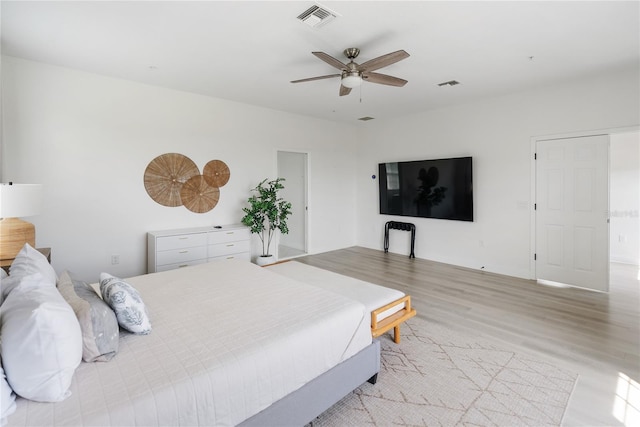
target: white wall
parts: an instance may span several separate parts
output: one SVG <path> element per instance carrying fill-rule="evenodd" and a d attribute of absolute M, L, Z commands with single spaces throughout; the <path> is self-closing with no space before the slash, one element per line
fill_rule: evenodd
<path fill-rule="evenodd" d="M 251 189 L 262 179 L 276 175 L 276 148 L 309 152 L 310 165 L 309 184 L 309 250 L 313 253 L 356 245 L 355 211 L 355 142 L 356 131 L 354 127 L 193 94 L 164 89 L 4 56 L 2 62 L 4 138 L 2 182 L 44 183 L 44 214 L 29 219 L 36 227 L 36 246 L 52 248 L 53 267 L 59 272 L 68 268 L 84 280 L 96 281 L 101 270 L 125 277 L 144 273 L 146 262 L 146 232 L 150 230 L 235 223 L 242 217 L 241 209 Z M 157 156 L 169 152 L 181 153 L 192 159 L 201 170 L 209 160 L 221 159 L 230 167 L 231 179 L 221 190 L 220 202 L 211 212 L 196 215 L 183 207 L 170 208 L 159 205 L 148 196 L 143 185 L 143 174 L 148 163 Z M 111 254 L 120 254 L 120 265 L 111 265 Z M 321 128 L 324 132 L 309 132 L 308 128 Z M 258 240 L 254 235 L 256 253 Z"/>
<path fill-rule="evenodd" d="M 389 220 L 413 222 L 417 227 L 416 256 L 437 261 L 527 278 L 531 278 L 530 210 L 533 204 L 530 194 L 532 176 L 531 165 L 531 137 L 535 136 L 639 125 L 640 109 L 638 68 L 618 70 L 604 75 L 564 83 L 560 85 L 433 111 L 393 120 L 367 122 L 369 126 L 360 132 L 358 151 L 358 241 L 361 246 L 382 249 L 384 223 Z M 383 162 L 473 156 L 474 223 L 443 220 L 379 215 L 377 181 L 370 178 L 377 173 L 377 164 Z M 409 234 L 396 231 L 390 237 L 390 252 L 409 254 Z"/>
<path fill-rule="evenodd" d="M 144 273 L 146 256 L 145 232 L 151 230 L 238 222 L 249 189 L 264 177 L 276 177 L 276 149 L 309 152 L 309 252 L 315 253 L 356 245 L 382 249 L 384 221 L 394 219 L 414 222 L 418 229 L 416 252 L 418 257 L 522 277 L 530 277 L 531 137 L 535 136 L 638 125 L 640 120 L 638 69 L 627 69 L 560 85 L 391 120 L 370 121 L 360 128 L 91 74 L 4 56 L 2 60 L 3 105 L 3 181 L 45 183 L 45 213 L 30 219 L 37 227 L 37 246 L 52 247 L 55 270 L 71 269 L 85 280 L 95 281 L 100 270 L 124 276 Z M 470 222 L 379 216 L 377 181 L 371 179 L 379 162 L 463 156 L 473 156 L 475 220 Z M 183 207 L 169 208 L 158 205 L 146 193 L 142 180 L 145 167 L 155 156 L 174 151 L 190 157 L 201 168 L 211 159 L 221 159 L 231 167 L 231 181 L 221 189 L 221 199 L 214 211 L 196 215 Z M 410 234 L 393 231 L 390 251 L 408 255 Z M 121 264 L 111 266 L 111 254 L 120 254 Z M 309 128 L 322 128 L 323 132 L 308 132 Z"/>
<path fill-rule="evenodd" d="M 640 264 L 640 220 L 639 216 L 640 206 L 640 132 L 611 134 L 610 177 L 610 257 L 611 261 L 636 265 Z"/>

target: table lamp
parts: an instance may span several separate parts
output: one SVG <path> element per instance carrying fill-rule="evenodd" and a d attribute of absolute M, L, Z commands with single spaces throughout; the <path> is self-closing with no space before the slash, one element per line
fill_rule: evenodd
<path fill-rule="evenodd" d="M 35 225 L 17 218 L 32 216 L 39 214 L 41 210 L 42 202 L 42 185 L 38 184 L 15 184 L 11 183 L 0 183 L 0 260 L 13 259 L 26 243 L 28 243 L 35 248 Z"/>

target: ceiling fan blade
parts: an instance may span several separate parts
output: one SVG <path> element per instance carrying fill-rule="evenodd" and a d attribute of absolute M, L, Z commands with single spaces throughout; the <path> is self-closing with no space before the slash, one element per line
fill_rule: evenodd
<path fill-rule="evenodd" d="M 298 83 L 312 81 L 326 79 L 330 78 L 339 77 L 342 75 L 340 74 L 330 74 L 332 75 L 327 75 L 309 78 L 302 79 L 291 81 L 291 83 Z"/>
<path fill-rule="evenodd" d="M 387 54 L 373 59 L 365 62 L 359 65 L 358 68 L 361 71 L 373 71 L 392 64 L 404 59 L 410 56 L 406 51 L 402 50 L 398 50 L 398 51 Z"/>
<path fill-rule="evenodd" d="M 340 87 L 339 95 L 342 96 L 348 95 L 351 91 L 351 88 L 348 88 L 342 85 Z"/>
<path fill-rule="evenodd" d="M 346 69 L 346 65 L 340 61 L 327 54 L 323 52 L 312 52 L 313 56 L 314 55 L 328 64 L 336 68 L 341 70 Z"/>
<path fill-rule="evenodd" d="M 404 86 L 407 82 L 407 80 L 379 73 L 368 72 L 363 74 L 363 79 L 368 82 L 382 84 L 392 86 L 400 87 Z"/>

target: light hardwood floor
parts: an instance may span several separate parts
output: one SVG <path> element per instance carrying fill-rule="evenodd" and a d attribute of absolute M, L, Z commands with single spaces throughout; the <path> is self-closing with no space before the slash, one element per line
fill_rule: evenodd
<path fill-rule="evenodd" d="M 593 426 L 640 425 L 640 396 L 640 286 L 637 267 L 612 263 L 610 292 L 606 294 L 573 288 L 559 288 L 540 285 L 533 281 L 464 268 L 360 247 L 355 247 L 298 258 L 297 261 L 370 282 L 397 289 L 411 295 L 413 304 L 422 318 L 495 339 L 503 343 L 537 355 L 580 375 L 566 413 L 563 424 L 567 426 Z"/>

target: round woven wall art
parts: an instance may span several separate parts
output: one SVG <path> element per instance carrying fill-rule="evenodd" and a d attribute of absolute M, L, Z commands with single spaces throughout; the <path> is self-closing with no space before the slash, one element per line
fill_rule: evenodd
<path fill-rule="evenodd" d="M 230 176 L 230 171 L 227 165 L 223 161 L 219 160 L 213 160 L 208 162 L 205 166 L 203 171 L 203 175 L 208 184 L 214 187 L 221 187 L 225 185 L 229 180 Z"/>
<path fill-rule="evenodd" d="M 185 156 L 177 153 L 168 153 L 159 156 L 152 160 L 147 167 L 144 174 L 144 185 L 147 192 L 152 199 L 158 203 L 165 206 L 172 207 L 181 206 L 183 203 L 180 193 L 183 186 L 190 178 L 200 175 L 198 167 L 192 160 Z"/>
<path fill-rule="evenodd" d="M 180 191 L 180 195 L 182 202 L 186 208 L 195 213 L 204 213 L 213 209 L 218 203 L 220 195 L 220 191 L 219 189 L 208 184 L 203 175 L 196 175 L 185 182 Z"/>

